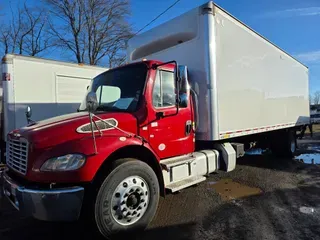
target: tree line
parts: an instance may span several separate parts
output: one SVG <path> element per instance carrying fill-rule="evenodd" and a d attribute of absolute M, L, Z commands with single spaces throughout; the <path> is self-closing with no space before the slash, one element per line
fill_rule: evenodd
<path fill-rule="evenodd" d="M 312 104 L 316 105 L 320 105 L 320 91 L 317 91 L 312 94 L 314 95 L 310 95 L 310 100 Z"/>
<path fill-rule="evenodd" d="M 68 52 L 77 63 L 81 63 L 95 65 L 102 63 L 110 67 L 118 66 L 124 62 L 126 42 L 132 35 L 132 28 L 128 21 L 130 14 L 130 5 L 129 0 L 40 0 L 37 6 L 26 0 L 23 4 L 16 6 L 10 5 L 10 10 L 4 12 L 4 9 L 0 9 L 0 15 L 2 15 L 2 22 L 0 22 L 0 46 L 3 54 L 12 53 L 34 56 L 38 56 L 58 49 L 64 52 Z"/>

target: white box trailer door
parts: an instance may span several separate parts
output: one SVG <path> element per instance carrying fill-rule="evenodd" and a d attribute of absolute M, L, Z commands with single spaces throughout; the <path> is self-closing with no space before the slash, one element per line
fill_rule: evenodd
<path fill-rule="evenodd" d="M 5 108 L 4 115 L 5 127 L 4 125 L 3 137 L 11 130 L 25 126 L 27 122 L 25 114 L 25 110 L 28 105 L 32 108 L 32 120 L 37 121 L 64 114 L 75 112 L 84 98 L 87 88 L 90 84 L 91 80 L 96 76 L 107 70 L 107 68 L 74 64 L 18 55 L 5 55 L 5 63 L 2 64 L 3 68 L 3 72 L 9 74 L 10 80 L 4 82 Z"/>
<path fill-rule="evenodd" d="M 67 75 L 55 75 L 52 89 L 40 88 L 33 91 L 37 96 L 32 97 L 32 101 L 23 101 L 23 99 L 15 103 L 15 124 L 14 128 L 18 128 L 27 125 L 27 120 L 25 114 L 26 106 L 30 106 L 32 110 L 32 115 L 31 120 L 37 121 L 69 113 L 76 112 L 82 100 L 85 96 L 86 91 L 92 79 L 90 78 L 82 78 L 77 76 Z M 15 96 L 19 98 L 23 97 L 23 95 L 19 96 Z M 43 96 L 40 100 L 41 94 Z M 51 85 L 49 82 L 46 84 Z M 54 73 L 50 73 L 51 76 Z"/>
<path fill-rule="evenodd" d="M 61 115 L 65 113 L 67 113 L 76 112 L 80 104 L 79 100 L 84 98 L 87 90 L 87 88 L 90 84 L 91 80 L 90 78 L 84 78 L 69 76 L 57 75 L 56 78 L 56 95 L 57 111 L 57 115 Z"/>

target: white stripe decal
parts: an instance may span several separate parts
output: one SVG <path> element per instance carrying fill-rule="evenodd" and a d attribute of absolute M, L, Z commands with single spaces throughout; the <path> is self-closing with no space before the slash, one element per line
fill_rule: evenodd
<path fill-rule="evenodd" d="M 280 129 L 288 127 L 292 127 L 296 125 L 295 123 L 290 123 L 286 124 L 280 124 L 272 126 L 268 126 L 264 127 L 249 129 L 236 131 L 234 132 L 230 132 L 220 133 L 220 139 L 224 139 L 233 137 L 249 135 L 249 134 L 265 132 L 267 131 Z"/>

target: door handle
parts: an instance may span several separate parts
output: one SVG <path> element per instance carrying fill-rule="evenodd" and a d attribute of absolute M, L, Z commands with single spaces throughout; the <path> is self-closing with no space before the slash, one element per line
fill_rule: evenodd
<path fill-rule="evenodd" d="M 157 112 L 156 115 L 156 119 L 158 120 L 164 118 L 165 115 L 164 112 Z"/>
<path fill-rule="evenodd" d="M 192 130 L 192 122 L 193 121 L 190 120 L 186 121 L 185 128 L 185 132 L 186 136 L 190 135 L 190 134 Z"/>

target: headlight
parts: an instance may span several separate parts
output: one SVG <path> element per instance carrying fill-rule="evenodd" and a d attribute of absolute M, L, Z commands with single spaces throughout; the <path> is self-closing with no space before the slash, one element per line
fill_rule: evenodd
<path fill-rule="evenodd" d="M 67 171 L 74 170 L 78 169 L 84 165 L 85 161 L 85 156 L 84 156 L 80 154 L 68 154 L 66 155 L 49 159 L 41 166 L 40 170 L 43 171 Z"/>

